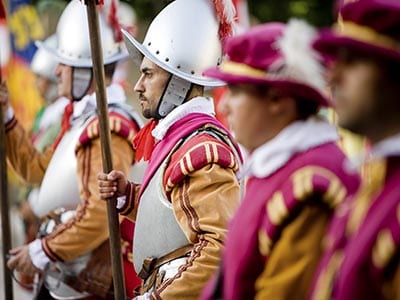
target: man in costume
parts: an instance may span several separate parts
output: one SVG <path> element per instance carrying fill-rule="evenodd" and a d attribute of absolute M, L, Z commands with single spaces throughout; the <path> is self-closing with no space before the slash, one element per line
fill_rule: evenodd
<path fill-rule="evenodd" d="M 203 292 L 202 299 L 306 299 L 313 273 L 321 253 L 320 243 L 333 208 L 356 189 L 359 181 L 357 173 L 349 173 L 346 168 L 346 157 L 337 145 L 338 135 L 334 126 L 317 116 L 318 108 L 328 104 L 322 92 L 325 86 L 321 61 L 310 45 L 315 33 L 312 27 L 300 20 L 292 20 L 289 24 L 271 23 L 260 25 L 241 35 L 228 39 L 226 47 L 229 58 L 218 67 L 207 70 L 205 75 L 227 82 L 229 91 L 221 106 L 237 139 L 249 152 L 244 169 L 248 177 L 245 194 L 242 203 L 230 224 L 220 271 Z"/>
<path fill-rule="evenodd" d="M 38 152 L 31 143 L 27 134 L 14 116 L 12 108 L 8 106 L 8 94 L 5 84 L 1 85 L 0 100 L 5 109 L 7 158 L 16 171 L 28 182 L 41 185 L 35 212 L 43 217 L 54 209 L 62 207 L 74 211 L 55 216 L 50 220 L 41 237 L 28 244 L 11 250 L 12 257 L 8 262 L 8 267 L 29 275 L 36 272 L 51 273 L 54 266 L 60 270 L 60 277 L 73 274 L 68 284 L 74 289 L 50 282 L 46 285 L 53 297 L 90 297 L 90 294 L 106 298 L 112 282 L 108 237 L 108 227 L 106 205 L 99 197 L 96 182 L 96 175 L 102 169 L 98 119 L 96 113 L 95 85 L 93 74 L 88 25 L 85 6 L 77 0 L 73 0 L 68 5 L 60 18 L 57 28 L 57 44 L 55 49 L 44 43 L 38 45 L 55 56 L 59 63 L 56 69 L 59 95 L 71 99 L 64 112 L 60 133 L 52 147 L 47 147 L 43 153 Z M 128 173 L 135 155 L 130 141 L 139 129 L 139 120 L 128 107 L 124 105 L 125 95 L 121 86 L 110 84 L 117 60 L 127 56 L 115 39 L 113 32 L 100 15 L 99 22 L 102 41 L 107 89 L 111 135 L 111 145 L 114 154 L 112 158 L 115 166 Z M 127 282 L 135 276 L 131 263 L 125 265 L 132 267 Z M 129 250 L 125 258 L 132 260 L 132 254 Z M 129 296 L 133 297 L 133 291 L 126 291 Z"/>
<path fill-rule="evenodd" d="M 31 133 L 31 138 L 35 147 L 41 152 L 48 146 L 52 144 L 57 136 L 61 128 L 61 121 L 64 110 L 69 101 L 66 97 L 58 97 L 57 82 L 57 78 L 55 72 L 58 62 L 55 58 L 44 49 L 40 48 L 34 54 L 30 67 L 35 76 L 35 85 L 40 95 L 44 101 L 44 106 L 37 112 Z M 22 186 L 22 194 L 27 195 L 26 198 L 22 197 L 19 209 L 19 213 L 24 223 L 26 237 L 25 242 L 30 242 L 36 238 L 40 223 L 40 218 L 36 215 L 32 209 L 35 209 L 39 191 L 39 187 Z M 43 42 L 54 48 L 56 45 L 56 36 L 53 34 Z M 32 281 L 34 278 L 27 278 L 27 281 Z M 25 282 L 22 276 L 22 282 Z"/>
<path fill-rule="evenodd" d="M 348 199 L 337 211 L 324 241 L 325 249 L 313 287 L 312 299 L 400 299 L 400 192 L 399 188 L 400 176 L 400 107 L 399 103 L 400 87 L 400 3 L 396 0 L 362 0 L 344 5 L 341 10 L 342 19 L 333 29 L 322 32 L 314 45 L 317 50 L 333 59 L 334 63 L 330 79 L 340 126 L 367 137 L 371 146 L 370 152 L 362 161 L 362 179 L 360 187 L 354 197 Z"/>
<path fill-rule="evenodd" d="M 231 32 L 230 19 L 227 12 L 234 16 L 233 9 L 229 10 L 229 1 L 223 6 L 221 1 L 216 1 L 217 9 L 210 0 L 176 0 L 163 9 L 152 22 L 142 44 L 124 31 L 125 40 L 130 54 L 140 67 L 141 75 L 135 87 L 139 95 L 143 115 L 151 120 L 135 139 L 137 158 L 143 158 L 149 162 L 141 185 L 126 181 L 124 174 L 115 170 L 108 174 L 99 173 L 99 189 L 103 198 L 119 196 L 119 211 L 123 214 L 129 214 L 136 223 L 134 238 L 134 268 L 144 280 L 143 293 L 138 299 L 198 299 L 201 291 L 218 266 L 225 236 L 227 223 L 232 216 L 239 202 L 239 183 L 236 175 L 240 162 L 240 155 L 229 134 L 216 119 L 212 100 L 203 96 L 204 87 L 221 85 L 221 82 L 202 76 L 203 69 L 220 64 L 221 58 L 221 39 Z"/>

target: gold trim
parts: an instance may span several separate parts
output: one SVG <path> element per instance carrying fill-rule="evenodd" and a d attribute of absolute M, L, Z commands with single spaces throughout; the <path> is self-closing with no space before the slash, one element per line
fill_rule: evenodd
<path fill-rule="evenodd" d="M 266 208 L 266 212 L 269 217 L 270 220 L 273 225 L 276 226 L 280 225 L 289 214 L 289 212 L 285 202 L 284 197 L 281 191 L 278 191 L 273 194 L 272 198 L 267 201 Z"/>
<path fill-rule="evenodd" d="M 372 259 L 375 266 L 381 269 L 385 267 L 393 256 L 396 250 L 395 242 L 389 229 L 383 229 L 378 233 L 376 242 L 373 248 L 372 253 Z"/>
<path fill-rule="evenodd" d="M 342 36 L 351 38 L 358 41 L 385 48 L 392 50 L 400 50 L 400 43 L 396 40 L 384 35 L 379 33 L 371 28 L 365 26 L 359 25 L 353 22 L 344 21 L 342 22 L 338 22 L 334 27 L 334 32 Z"/>
<path fill-rule="evenodd" d="M 256 78 L 265 79 L 267 73 L 263 70 L 251 67 L 245 64 L 230 61 L 226 61 L 221 64 L 219 69 L 224 73 L 227 73 L 232 75 L 236 75 L 247 76 Z"/>
<path fill-rule="evenodd" d="M 258 233 L 259 246 L 259 250 L 262 255 L 267 256 L 270 254 L 272 245 L 272 241 L 268 235 L 267 234 L 267 233 L 262 230 L 259 230 Z"/>

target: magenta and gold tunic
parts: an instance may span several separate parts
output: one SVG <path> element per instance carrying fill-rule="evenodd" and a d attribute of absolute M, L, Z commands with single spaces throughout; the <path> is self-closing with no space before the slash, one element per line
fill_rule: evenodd
<path fill-rule="evenodd" d="M 330 226 L 329 232 L 325 242 L 326 249 L 317 274 L 311 299 L 319 300 L 330 299 L 340 300 L 361 299 L 367 300 L 392 299 L 400 299 L 400 187 L 400 155 L 368 161 L 364 166 L 364 173 L 362 185 L 353 199 L 348 199 L 338 210 Z"/>
<path fill-rule="evenodd" d="M 243 202 L 230 225 L 219 283 L 211 283 L 203 294 L 203 299 L 305 299 L 312 279 L 312 275 L 321 254 L 320 244 L 332 209 L 349 194 L 354 193 L 359 183 L 358 174 L 346 172 L 345 156 L 334 142 L 328 142 L 293 156 L 287 163 L 271 174 L 263 178 L 250 177 Z"/>

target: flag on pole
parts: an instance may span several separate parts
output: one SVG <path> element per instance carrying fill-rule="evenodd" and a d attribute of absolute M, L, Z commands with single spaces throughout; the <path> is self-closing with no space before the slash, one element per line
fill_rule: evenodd
<path fill-rule="evenodd" d="M 34 54 L 37 49 L 34 43 L 35 40 L 42 40 L 44 37 L 44 31 L 36 10 L 29 0 L 10 0 L 10 12 L 7 17 L 7 23 L 10 34 L 11 48 L 11 55 L 10 60 L 7 66 L 7 80 L 12 104 L 16 115 L 19 120 L 27 130 L 31 128 L 36 114 L 42 106 L 44 102 L 39 93 L 35 85 L 34 76 L 30 69 L 30 63 Z"/>

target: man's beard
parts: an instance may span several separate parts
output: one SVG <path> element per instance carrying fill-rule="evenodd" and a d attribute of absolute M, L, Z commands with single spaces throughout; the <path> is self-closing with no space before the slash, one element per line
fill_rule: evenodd
<path fill-rule="evenodd" d="M 156 119 L 157 114 L 156 114 L 155 110 L 154 112 L 150 106 L 149 107 L 144 109 L 142 106 L 142 114 L 144 118 L 149 119 Z M 139 101 L 142 101 L 147 103 L 148 105 L 149 103 L 149 102 L 147 98 L 142 94 L 139 94 Z"/>

